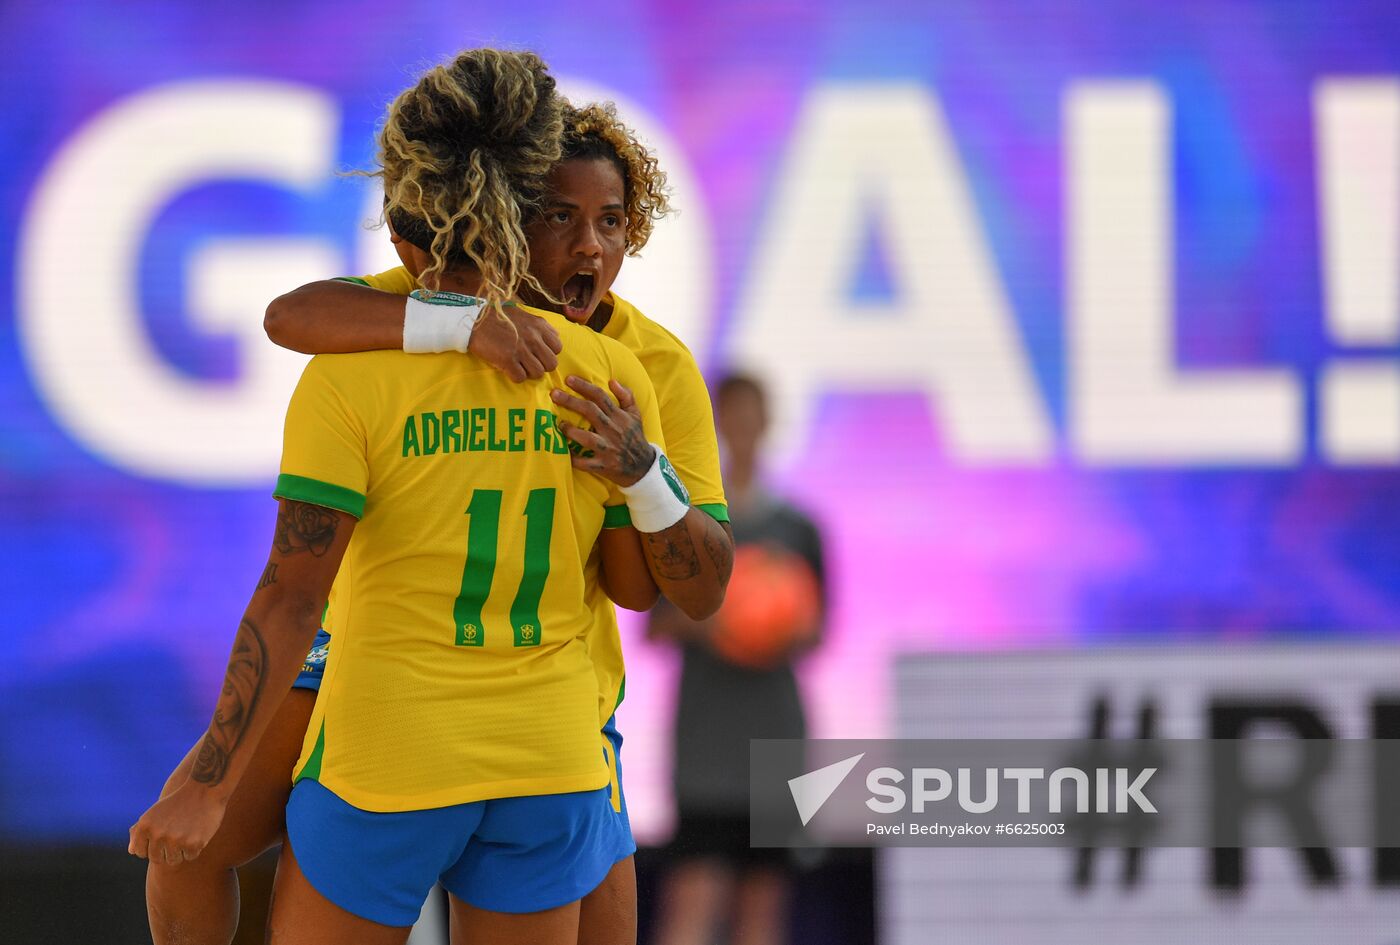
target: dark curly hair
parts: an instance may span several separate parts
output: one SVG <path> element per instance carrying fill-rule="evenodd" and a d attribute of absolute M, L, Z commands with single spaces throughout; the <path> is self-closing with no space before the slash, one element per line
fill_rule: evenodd
<path fill-rule="evenodd" d="M 564 113 L 564 133 L 562 159 L 607 159 L 616 166 L 624 184 L 627 255 L 635 255 L 649 242 L 654 222 L 671 210 L 666 176 L 653 152 L 638 140 L 634 131 L 622 122 L 613 103 L 607 102 L 576 107 L 566 103 Z"/>

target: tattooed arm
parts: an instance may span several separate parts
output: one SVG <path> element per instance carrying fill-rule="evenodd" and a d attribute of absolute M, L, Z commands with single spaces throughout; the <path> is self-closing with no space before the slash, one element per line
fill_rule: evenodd
<path fill-rule="evenodd" d="M 692 620 L 702 620 L 717 612 L 722 603 L 733 565 L 733 540 L 730 525 L 719 522 L 700 509 L 692 508 L 680 522 L 660 532 L 643 534 L 642 538 L 653 574 L 664 595 Z"/>
<path fill-rule="evenodd" d="M 321 612 L 356 522 L 349 514 L 284 498 L 280 503 L 269 560 L 247 606 L 237 632 L 216 706 L 186 783 L 153 805 L 131 829 L 129 853 L 173 863 L 196 858 L 220 826 L 228 800 L 252 757 L 257 742 L 294 680 L 319 625 Z"/>
<path fill-rule="evenodd" d="M 680 521 L 662 531 L 640 534 L 647 565 L 660 592 L 692 620 L 701 620 L 715 613 L 722 603 L 733 564 L 733 532 L 700 509 L 691 508 Z M 583 397 L 556 390 L 554 401 L 588 419 L 592 429 L 585 429 L 566 423 L 560 424 L 564 434 L 591 455 L 575 455 L 573 464 L 625 486 L 637 482 L 652 465 L 656 454 L 644 434 L 640 417 L 630 391 L 616 382 L 611 383 L 617 402 L 599 387 L 572 376 L 568 385 Z"/>

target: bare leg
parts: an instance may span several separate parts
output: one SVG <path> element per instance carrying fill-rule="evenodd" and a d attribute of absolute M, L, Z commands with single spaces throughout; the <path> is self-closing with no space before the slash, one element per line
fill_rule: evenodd
<path fill-rule="evenodd" d="M 768 868 L 759 868 L 742 873 L 736 889 L 731 945 L 785 945 L 788 939 L 788 899 L 790 886 L 788 878 L 779 870 Z"/>
<path fill-rule="evenodd" d="M 574 945 L 578 941 L 580 905 L 578 901 L 540 912 L 517 914 L 495 912 L 477 908 L 448 893 L 451 909 L 451 942 L 455 945 Z"/>
<path fill-rule="evenodd" d="M 732 886 L 732 875 L 726 867 L 717 861 L 706 858 L 680 862 L 665 879 L 656 942 L 660 945 L 710 945 L 727 906 Z"/>
<path fill-rule="evenodd" d="M 313 887 L 300 870 L 290 844 L 284 844 L 278 867 L 267 940 L 270 945 L 398 945 L 404 945 L 411 931 L 411 926 L 397 927 L 382 925 L 349 913 L 325 898 Z"/>
<path fill-rule="evenodd" d="M 229 945 L 236 931 L 240 904 L 236 869 L 280 841 L 284 828 L 285 809 L 291 786 L 291 773 L 300 752 L 316 694 L 310 690 L 292 689 L 257 746 L 252 762 L 232 797 L 222 826 L 197 860 L 172 866 L 151 861 L 147 868 L 146 895 L 149 922 L 155 945 Z M 162 797 L 185 782 L 197 748 L 198 742 L 174 771 L 162 791 Z"/>
<path fill-rule="evenodd" d="M 634 858 L 630 856 L 614 865 L 602 883 L 580 901 L 578 945 L 637 945 L 637 896 Z"/>

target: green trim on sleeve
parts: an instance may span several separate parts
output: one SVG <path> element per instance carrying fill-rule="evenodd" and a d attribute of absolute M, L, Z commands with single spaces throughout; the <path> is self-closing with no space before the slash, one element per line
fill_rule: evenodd
<path fill-rule="evenodd" d="M 605 512 L 603 524 L 603 528 L 608 529 L 626 527 L 630 527 L 632 523 L 629 508 L 625 505 L 609 506 L 605 507 Z"/>
<path fill-rule="evenodd" d="M 701 504 L 692 506 L 704 512 L 720 523 L 728 523 L 730 519 L 727 509 L 727 505 L 720 503 L 715 503 L 711 504 Z"/>
<path fill-rule="evenodd" d="M 627 527 L 633 526 L 629 510 L 626 505 L 606 506 L 603 525 L 604 529 Z M 701 511 L 721 523 L 726 523 L 730 521 L 726 505 L 721 503 L 695 505 L 691 507 Z"/>
<path fill-rule="evenodd" d="M 359 277 L 342 276 L 340 277 L 334 277 L 332 281 L 342 281 L 367 287 L 371 287 L 369 282 L 364 279 Z"/>
<path fill-rule="evenodd" d="M 364 495 L 347 488 L 296 475 L 283 474 L 278 477 L 273 497 L 305 502 L 348 513 L 358 519 L 363 516 L 366 499 Z"/>

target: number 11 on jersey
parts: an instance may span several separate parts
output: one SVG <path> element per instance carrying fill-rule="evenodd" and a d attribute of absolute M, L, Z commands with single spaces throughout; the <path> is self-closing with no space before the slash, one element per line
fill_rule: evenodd
<path fill-rule="evenodd" d="M 501 490 L 479 489 L 474 491 L 466 512 L 469 517 L 468 545 L 459 594 L 454 603 L 453 613 L 457 646 L 483 646 L 486 634 L 483 613 L 493 582 L 499 542 L 500 518 L 503 494 Z M 524 510 L 525 526 L 524 564 L 522 578 L 509 612 L 515 646 L 537 646 L 542 636 L 539 608 L 550 567 L 550 542 L 552 534 L 556 490 L 552 488 L 531 490 Z"/>

